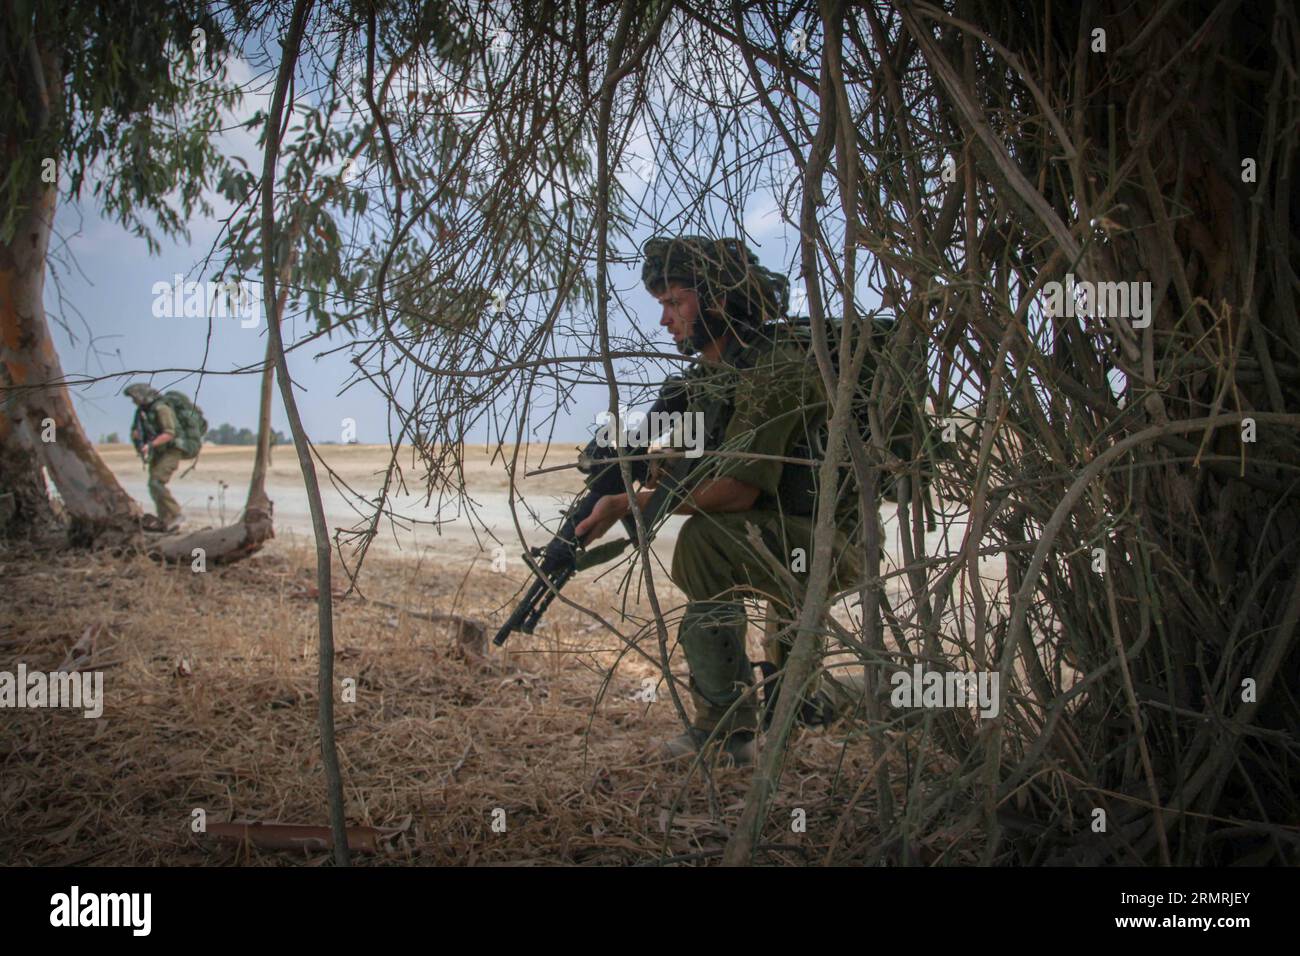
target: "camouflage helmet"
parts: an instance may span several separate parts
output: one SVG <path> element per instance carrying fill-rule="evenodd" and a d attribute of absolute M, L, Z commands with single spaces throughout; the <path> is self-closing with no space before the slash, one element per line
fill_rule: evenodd
<path fill-rule="evenodd" d="M 146 383 L 140 382 L 129 385 L 123 390 L 123 394 L 140 404 L 148 405 L 161 396 L 161 393 Z"/>
<path fill-rule="evenodd" d="M 725 333 L 731 324 L 753 327 L 785 316 L 789 303 L 789 280 L 761 266 L 756 255 L 737 239 L 711 239 L 696 234 L 673 237 L 654 237 L 645 242 L 641 281 L 652 294 L 660 294 L 671 280 L 697 290 L 701 300 L 701 318 L 691 335 L 692 352 Z M 713 307 L 721 300 L 725 314 L 719 315 Z"/>

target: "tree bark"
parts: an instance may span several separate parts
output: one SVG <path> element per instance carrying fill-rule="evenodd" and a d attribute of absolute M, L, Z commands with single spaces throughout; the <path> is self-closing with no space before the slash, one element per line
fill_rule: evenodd
<path fill-rule="evenodd" d="M 49 499 L 45 478 L 38 460 L 33 438 L 21 414 L 6 401 L 0 411 L 0 538 L 29 539 L 43 531 L 54 529 L 58 524 Z M 9 383 L 4 364 L 0 364 L 0 389 L 7 389 Z"/>
<path fill-rule="evenodd" d="M 274 339 L 269 330 L 265 354 L 265 363 L 260 383 L 260 394 L 257 449 L 249 489 L 244 518 L 246 523 L 255 519 L 256 514 L 264 513 L 269 524 L 272 505 L 265 491 L 265 477 L 271 461 L 271 420 L 275 367 Z M 295 216 L 288 227 L 288 254 L 278 273 L 279 289 L 277 293 L 275 314 L 267 317 L 267 322 L 278 322 L 286 307 L 290 285 L 298 257 L 297 244 L 300 233 L 299 219 Z"/>
<path fill-rule="evenodd" d="M 36 451 L 31 461 L 45 466 L 64 501 L 70 521 L 69 536 L 73 544 L 120 543 L 139 533 L 140 508 L 119 484 L 84 433 L 66 387 L 62 383 L 64 376 L 43 307 L 45 261 L 57 198 L 54 184 L 33 183 L 28 208 L 11 243 L 0 242 L 0 362 L 5 370 L 8 399 L 7 417 L 20 425 L 6 430 L 4 454 L 8 457 Z M 31 478 L 24 469 L 12 477 L 6 469 L 0 493 L 30 493 Z M 9 479 L 18 483 L 9 488 Z"/>

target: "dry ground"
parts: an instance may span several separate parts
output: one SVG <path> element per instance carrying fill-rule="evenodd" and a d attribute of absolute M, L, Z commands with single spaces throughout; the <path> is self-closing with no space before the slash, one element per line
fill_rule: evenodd
<path fill-rule="evenodd" d="M 162 566 L 140 556 L 0 549 L 5 604 L 0 612 L 0 670 L 53 670 L 88 626 L 103 625 L 93 664 L 104 671 L 105 709 L 99 720 L 68 711 L 20 709 L 0 714 L 0 862 L 12 864 L 199 864 L 316 865 L 329 860 L 324 852 L 272 851 L 223 844 L 191 831 L 192 812 L 201 807 L 211 822 L 241 820 L 321 824 L 328 822 L 316 719 L 314 563 L 310 551 L 280 539 L 246 562 L 201 573 Z M 728 827 L 737 820 L 749 774 L 728 768 L 714 772 L 712 796 L 700 773 L 647 758 L 651 741 L 680 730 L 665 686 L 653 704 L 633 699 L 656 668 L 633 654 L 618 664 L 620 643 L 589 616 L 556 602 L 536 636 L 515 635 L 506 650 L 481 659 L 462 647 L 450 626 L 350 598 L 335 607 L 336 679 L 355 678 L 358 700 L 336 706 L 348 823 L 404 828 L 382 855 L 357 857 L 357 863 L 596 864 L 717 860 Z M 793 748 L 760 859 L 795 864 L 854 860 L 874 830 L 873 788 L 861 786 L 870 765 L 867 743 L 843 725 L 802 733 Z M 418 611 L 455 612 L 498 623 L 523 573 L 494 574 L 484 563 L 454 568 L 374 554 L 362 578 L 366 596 Z M 614 583 L 586 575 L 565 592 L 616 621 Z M 790 832 L 795 807 L 807 813 L 807 833 Z M 493 809 L 505 810 L 506 832 L 492 830 Z"/>

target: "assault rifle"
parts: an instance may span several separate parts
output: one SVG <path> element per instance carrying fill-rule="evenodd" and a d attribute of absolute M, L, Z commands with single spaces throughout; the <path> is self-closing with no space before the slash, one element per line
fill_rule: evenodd
<path fill-rule="evenodd" d="M 150 456 L 150 444 L 157 434 L 150 425 L 144 409 L 137 408 L 132 426 L 133 443 L 138 454 L 141 458 L 143 467 L 147 470 Z M 138 434 L 140 436 L 138 440 L 134 436 Z"/>
<path fill-rule="evenodd" d="M 494 639 L 494 645 L 501 646 L 514 630 L 530 635 L 557 594 L 576 572 L 615 558 L 637 539 L 635 521 L 630 513 L 622 519 L 628 537 L 585 549 L 576 537 L 575 528 L 590 515 L 601 497 L 625 491 L 619 460 L 645 451 L 593 439 L 580 454 L 578 467 L 587 477 L 585 490 L 565 515 L 559 530 L 545 548 L 531 547 L 528 552 L 536 559 L 535 578 L 522 599 Z M 698 461 L 683 456 L 665 457 L 667 465 L 643 514 L 644 525 L 651 534 L 660 514 L 683 495 L 682 485 Z M 685 382 L 675 375 L 665 382 L 649 414 L 664 413 L 686 413 L 687 400 Z M 644 483 L 649 476 L 652 456 L 645 455 L 628 461 L 633 480 Z M 703 433 L 708 436 L 708 422 Z"/>

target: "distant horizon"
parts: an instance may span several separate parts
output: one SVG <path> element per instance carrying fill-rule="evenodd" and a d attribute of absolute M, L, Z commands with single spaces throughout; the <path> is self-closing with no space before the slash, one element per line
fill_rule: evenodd
<path fill-rule="evenodd" d="M 361 449 L 390 448 L 395 447 L 386 443 L 350 442 L 342 442 L 331 440 L 322 441 L 312 440 L 312 446 L 351 447 Z M 211 449 L 256 449 L 255 444 L 214 443 L 205 441 L 202 446 L 204 451 Z M 522 443 L 523 447 L 536 447 L 543 448 L 569 444 L 568 440 L 560 438 L 552 438 L 549 443 L 541 440 Z M 108 442 L 96 440 L 91 443 L 100 448 L 121 448 L 134 451 L 131 441 Z M 496 444 L 475 440 L 467 442 L 463 440 L 454 444 L 459 447 L 478 447 L 497 448 Z M 499 447 L 512 448 L 520 443 L 505 442 Z M 414 448 L 412 444 L 404 442 L 397 448 Z M 287 447 L 293 444 L 291 440 L 274 447 Z M 447 443 L 435 443 L 430 447 L 437 448 L 444 447 Z"/>

